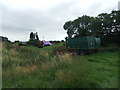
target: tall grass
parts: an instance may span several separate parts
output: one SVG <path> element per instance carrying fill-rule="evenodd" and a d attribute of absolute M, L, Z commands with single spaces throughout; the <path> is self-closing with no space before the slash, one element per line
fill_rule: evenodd
<path fill-rule="evenodd" d="M 99 52 L 95 54 L 84 56 L 71 55 L 70 53 L 65 53 L 67 49 L 62 50 L 63 54 L 59 54 L 61 55 L 57 54 L 56 55 L 53 53 L 58 51 L 61 52 L 61 51 L 60 47 L 62 46 L 57 45 L 53 46 L 56 48 L 49 47 L 47 47 L 40 49 L 39 49 L 35 47 L 20 47 L 12 45 L 12 46 L 6 48 L 5 45 L 2 50 L 3 54 L 3 65 L 2 63 L 3 69 L 3 86 L 4 88 L 8 87 L 15 88 L 110 88 L 116 88 L 118 84 L 118 60 L 117 55 L 118 51 L 114 50 L 114 52 L 108 51 L 110 50 L 105 50 L 103 49 Z"/>
<path fill-rule="evenodd" d="M 5 49 L 4 51 L 3 49 L 3 69 L 8 68 L 6 67 L 19 66 L 24 66 L 34 64 L 40 64 L 42 62 L 47 60 L 47 57 L 41 55 L 40 52 L 34 51 L 20 47 L 20 48 L 15 49 L 13 48 L 9 50 Z"/>

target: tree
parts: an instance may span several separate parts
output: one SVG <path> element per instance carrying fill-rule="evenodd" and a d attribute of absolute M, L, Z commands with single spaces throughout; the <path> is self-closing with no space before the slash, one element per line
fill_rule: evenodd
<path fill-rule="evenodd" d="M 27 41 L 28 44 L 37 46 L 40 41 L 39 42 L 39 37 L 36 31 L 36 33 L 31 32 L 30 34 L 30 38 L 28 42 Z"/>
<path fill-rule="evenodd" d="M 90 34 L 96 36 L 96 37 L 100 37 L 101 35 L 102 28 L 101 24 L 101 20 L 97 17 L 93 18 L 92 18 L 90 26 L 89 25 Z"/>
<path fill-rule="evenodd" d="M 30 40 L 35 40 L 35 36 L 33 32 L 31 32 L 30 35 Z"/>
<path fill-rule="evenodd" d="M 72 21 L 69 21 L 65 23 L 63 27 L 66 31 L 67 30 L 68 37 L 71 38 L 74 33 L 73 28 Z"/>
<path fill-rule="evenodd" d="M 92 19 L 94 18 L 91 17 L 86 15 L 82 15 L 84 16 L 78 18 L 78 22 L 77 20 L 78 25 L 76 25 L 76 29 L 78 30 L 76 30 L 78 34 L 78 36 L 84 36 L 89 35 L 91 30 L 90 30 L 89 26 L 90 27 Z"/>
<path fill-rule="evenodd" d="M 118 11 L 112 10 L 114 11 L 110 11 L 112 12 L 108 14 L 109 13 L 102 13 L 100 14 L 96 17 L 92 17 L 85 15 L 84 15 L 81 17 L 79 17 L 76 19 L 75 20 L 66 22 L 63 26 L 63 28 L 67 31 L 68 37 L 66 37 L 66 40 L 70 38 L 76 37 L 89 35 L 93 35 L 97 37 L 100 37 L 102 42 L 109 43 L 120 43 L 120 11 Z"/>
<path fill-rule="evenodd" d="M 90 16 L 83 15 L 82 17 L 78 17 L 78 19 L 76 19 L 73 21 L 69 21 L 64 24 L 63 28 L 66 30 L 67 30 L 68 38 L 71 38 L 75 36 L 84 36 L 89 34 L 90 33 L 89 28 L 90 24 L 91 26 L 91 22 L 93 18 L 94 17 L 88 17 Z"/>
<path fill-rule="evenodd" d="M 35 36 L 36 34 L 36 40 L 40 40 L 39 39 L 37 32 L 36 32 Z"/>

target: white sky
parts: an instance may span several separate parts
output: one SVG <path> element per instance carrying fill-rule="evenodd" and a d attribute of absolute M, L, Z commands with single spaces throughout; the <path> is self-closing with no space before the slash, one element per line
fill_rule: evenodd
<path fill-rule="evenodd" d="M 1 28 L 2 26 L 2 32 L 0 31 L 0 35 L 5 36 L 9 38 L 9 40 L 14 41 L 14 40 L 27 41 L 29 38 L 29 34 L 31 31 L 36 32 L 38 32 L 38 34 L 41 40 L 42 40 L 44 35 L 45 39 L 46 40 L 60 40 L 64 39 L 67 35 L 65 29 L 64 31 L 63 26 L 66 21 L 73 20 L 79 17 L 80 16 L 85 15 L 96 16 L 101 13 L 108 12 L 106 13 L 110 13 L 113 9 L 116 10 L 118 9 L 118 1 L 120 0 L 1 0 L 0 3 L 0 26 L 0 30 Z"/>

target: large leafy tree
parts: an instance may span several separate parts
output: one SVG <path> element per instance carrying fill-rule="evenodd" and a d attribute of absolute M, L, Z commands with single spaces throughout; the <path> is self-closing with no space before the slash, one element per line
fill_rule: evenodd
<path fill-rule="evenodd" d="M 120 30 L 120 11 L 112 11 L 111 13 L 112 21 L 112 25 L 115 29 L 114 28 L 114 32 L 119 32 Z"/>
<path fill-rule="evenodd" d="M 69 21 L 64 24 L 63 28 L 66 30 L 67 30 L 68 37 L 71 38 L 74 36 L 81 36 L 88 35 L 89 31 L 90 33 L 89 27 L 93 18 L 85 15 L 81 17 L 78 17 L 78 19 L 76 19 L 73 21 Z"/>
<path fill-rule="evenodd" d="M 107 43 L 108 42 L 115 42 L 119 43 L 120 41 L 120 11 L 117 11 L 113 10 L 112 12 L 108 14 L 109 13 L 102 13 L 100 14 L 96 17 L 92 17 L 85 15 L 81 16 L 83 17 L 78 17 L 78 18 L 72 21 L 69 21 L 64 24 L 63 27 L 67 32 L 68 36 L 67 39 L 69 38 L 88 35 L 93 35 L 99 37 L 101 37 L 103 41 Z"/>
<path fill-rule="evenodd" d="M 97 17 L 96 17 L 92 19 L 91 24 L 89 27 L 89 28 L 91 31 L 90 35 L 93 35 L 97 37 L 101 36 L 102 32 L 101 20 Z"/>
<path fill-rule="evenodd" d="M 91 32 L 90 28 L 91 22 L 93 19 L 92 17 L 84 15 L 84 16 L 78 18 L 79 22 L 78 23 L 79 26 L 77 32 L 78 32 L 78 36 L 82 36 L 89 35 L 90 31 Z"/>
<path fill-rule="evenodd" d="M 112 22 L 112 33 L 111 33 L 113 38 L 111 38 L 115 40 L 114 41 L 119 43 L 120 45 L 120 11 L 115 11 L 115 10 L 111 12 Z"/>
<path fill-rule="evenodd" d="M 73 24 L 72 23 L 74 22 L 71 21 L 69 21 L 65 23 L 63 27 L 66 31 L 67 30 L 68 37 L 71 38 L 74 33 Z"/>
<path fill-rule="evenodd" d="M 111 32 L 112 26 L 111 28 L 112 24 L 111 19 L 111 14 L 103 13 L 101 14 L 99 14 L 98 17 L 99 18 L 101 22 L 102 30 L 101 31 L 102 35 L 107 35 Z"/>

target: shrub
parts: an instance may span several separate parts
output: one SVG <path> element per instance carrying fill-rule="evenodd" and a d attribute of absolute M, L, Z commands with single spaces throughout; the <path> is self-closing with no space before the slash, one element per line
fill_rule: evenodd
<path fill-rule="evenodd" d="M 60 54 L 68 52 L 68 49 L 64 46 L 60 46 L 58 47 L 53 47 L 53 54 Z"/>
<path fill-rule="evenodd" d="M 3 42 L 2 43 L 2 47 L 6 49 L 10 49 L 13 48 L 13 44 L 11 42 L 5 41 Z"/>
<path fill-rule="evenodd" d="M 26 43 L 29 45 L 34 45 L 34 40 L 31 40 Z"/>

